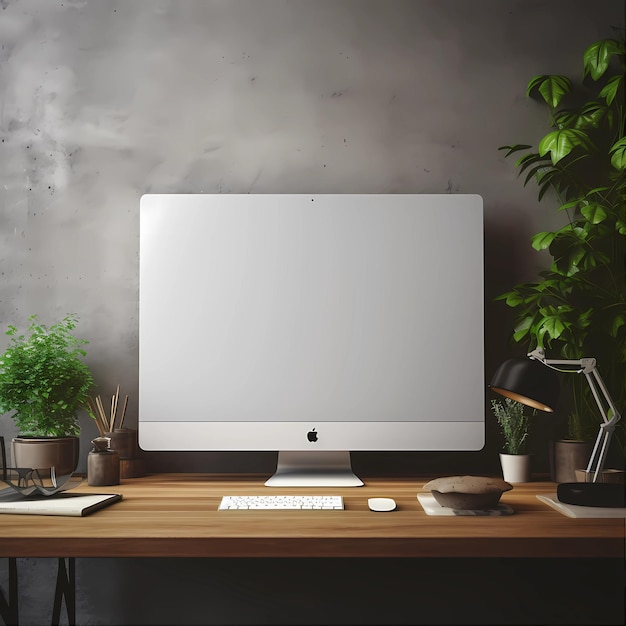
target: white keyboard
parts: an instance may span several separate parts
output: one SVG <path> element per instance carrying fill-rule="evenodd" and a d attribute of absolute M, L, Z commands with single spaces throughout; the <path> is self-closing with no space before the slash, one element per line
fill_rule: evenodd
<path fill-rule="evenodd" d="M 343 496 L 315 495 L 283 495 L 265 495 L 223 496 L 220 504 L 218 510 L 298 510 L 344 510 Z"/>

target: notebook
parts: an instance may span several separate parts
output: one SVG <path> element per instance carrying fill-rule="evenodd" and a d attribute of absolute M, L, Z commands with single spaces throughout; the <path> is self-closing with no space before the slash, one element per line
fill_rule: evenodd
<path fill-rule="evenodd" d="M 598 507 L 574 505 L 560 502 L 556 493 L 547 495 L 536 495 L 538 499 L 556 510 L 569 517 L 576 518 L 626 518 L 626 508 L 608 507 Z"/>
<path fill-rule="evenodd" d="M 103 494 L 59 493 L 52 496 L 42 496 L 25 498 L 12 491 L 3 490 L 0 494 L 0 514 L 24 514 L 70 516 L 80 517 L 89 515 L 122 499 L 122 494 Z"/>

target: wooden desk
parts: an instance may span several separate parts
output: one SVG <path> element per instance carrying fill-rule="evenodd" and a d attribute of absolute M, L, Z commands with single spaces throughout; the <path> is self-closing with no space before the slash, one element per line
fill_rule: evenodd
<path fill-rule="evenodd" d="M 515 510 L 515 515 L 498 517 L 436 517 L 426 515 L 416 497 L 426 479 L 397 478 L 391 479 L 369 478 L 362 488 L 318 489 L 319 493 L 338 493 L 344 496 L 345 511 L 216 511 L 223 494 L 258 494 L 270 491 L 262 485 L 266 476 L 190 474 L 158 474 L 124 481 L 118 486 L 105 488 L 80 485 L 75 492 L 120 492 L 125 500 L 85 518 L 21 515 L 0 515 L 0 556 L 9 557 L 521 557 L 570 557 L 625 558 L 625 524 L 623 519 L 573 519 L 566 517 L 536 499 L 536 495 L 556 492 L 556 484 L 536 482 L 516 486 L 501 499 Z M 390 513 L 373 513 L 367 509 L 367 497 L 386 496 L 396 499 L 398 509 Z M 283 493 L 305 492 L 301 489 L 279 489 Z"/>

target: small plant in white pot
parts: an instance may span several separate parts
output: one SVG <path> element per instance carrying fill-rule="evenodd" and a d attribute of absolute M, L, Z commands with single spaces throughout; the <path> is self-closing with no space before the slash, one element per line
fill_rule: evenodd
<path fill-rule="evenodd" d="M 530 456 L 528 452 L 528 447 L 533 420 L 536 410 L 529 414 L 525 405 L 509 398 L 495 399 L 491 401 L 492 410 L 500 426 L 504 441 L 503 451 L 500 456 L 504 480 L 511 483 L 521 483 L 530 481 Z"/>
<path fill-rule="evenodd" d="M 93 385 L 93 377 L 88 367 L 83 361 L 85 340 L 76 338 L 72 333 L 77 323 L 77 317 L 68 315 L 61 321 L 49 327 L 39 322 L 36 315 L 29 318 L 30 325 L 25 333 L 19 333 L 15 326 L 9 326 L 7 333 L 11 341 L 0 358 L 0 413 L 11 412 L 20 435 L 12 440 L 13 466 L 45 469 L 54 466 L 57 474 L 67 474 L 74 471 L 78 462 L 78 435 L 80 431 L 77 411 L 87 406 L 88 393 Z"/>

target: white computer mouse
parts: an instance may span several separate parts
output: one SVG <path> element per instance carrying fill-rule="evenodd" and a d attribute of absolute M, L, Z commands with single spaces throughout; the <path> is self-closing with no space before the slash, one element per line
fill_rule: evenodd
<path fill-rule="evenodd" d="M 391 498 L 378 497 L 376 498 L 368 498 L 368 506 L 370 510 L 378 512 L 386 512 L 394 510 L 396 507 L 396 502 Z"/>

